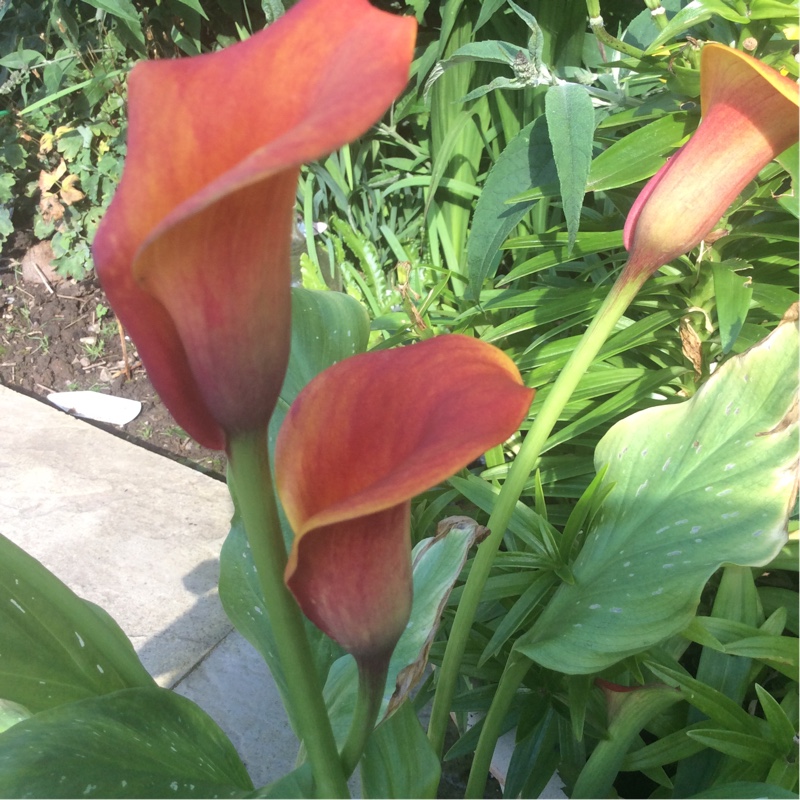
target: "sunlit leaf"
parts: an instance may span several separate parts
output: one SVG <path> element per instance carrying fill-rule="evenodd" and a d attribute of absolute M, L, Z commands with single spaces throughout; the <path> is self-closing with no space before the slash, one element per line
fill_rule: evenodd
<path fill-rule="evenodd" d="M 0 797 L 105 797 L 130 798 L 153 797 L 240 797 L 252 790 L 252 783 L 234 747 L 212 719 L 192 702 L 168 690 L 157 688 L 138 688 L 83 700 L 43 712 L 14 726 L 0 736 Z"/>
<path fill-rule="evenodd" d="M 4 537 L 0 537 L 0 698 L 17 703 L 34 713 L 77 700 L 137 686 L 146 687 L 155 685 L 136 655 L 130 641 L 106 612 L 76 595 L 35 559 Z"/>
<path fill-rule="evenodd" d="M 606 480 L 615 485 L 573 568 L 575 585 L 562 585 L 531 631 L 516 643 L 521 652 L 544 666 L 572 674 L 592 673 L 653 645 L 688 625 L 706 581 L 724 562 L 761 566 L 777 555 L 786 539 L 786 519 L 794 492 L 796 452 L 796 366 L 798 355 L 797 326 L 786 322 L 759 345 L 723 365 L 689 402 L 642 411 L 613 426 L 596 449 L 596 466 L 608 465 Z"/>

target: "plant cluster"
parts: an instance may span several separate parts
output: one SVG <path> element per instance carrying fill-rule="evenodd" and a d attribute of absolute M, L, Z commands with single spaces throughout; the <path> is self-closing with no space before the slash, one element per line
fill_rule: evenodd
<path fill-rule="evenodd" d="M 360 759 L 365 796 L 434 796 L 442 759 L 475 753 L 467 796 L 480 797 L 497 737 L 516 730 L 505 796 L 537 796 L 556 769 L 572 797 L 796 796 L 798 705 L 796 474 L 797 242 L 796 6 L 783 0 L 646 0 L 644 6 L 538 2 L 450 0 L 376 4 L 415 15 L 419 28 L 413 62 L 400 23 L 380 22 L 381 46 L 352 32 L 329 0 L 302 0 L 272 50 L 258 51 L 261 33 L 207 61 L 180 59 L 137 66 L 130 83 L 129 175 L 93 243 L 98 272 L 115 313 L 132 336 L 158 390 L 181 426 L 204 445 L 228 451 L 236 516 L 222 555 L 221 598 L 232 621 L 268 660 L 308 759 L 258 796 L 335 795 Z M 109 626 L 74 600 L 66 623 L 113 639 L 104 652 L 118 670 L 112 686 L 77 675 L 87 722 L 81 753 L 92 758 L 92 720 L 131 717 L 135 697 L 169 733 L 182 714 L 200 734 L 181 752 L 190 760 L 201 751 L 214 767 L 196 785 L 245 797 L 254 790 L 230 745 L 197 710 L 153 687 Z M 122 97 L 116 89 L 84 107 L 84 127 L 38 134 L 36 158 L 48 158 L 38 202 L 99 214 L 118 176 L 90 183 L 105 155 L 120 166 L 121 105 L 95 135 L 91 116 Z M 13 795 L 39 768 L 29 745 L 65 723 L 75 698 L 68 693 L 43 706 L 13 679 L 16 722 L 0 739 L 15 766 L 0 769 L 0 788 Z M 183 6 L 167 40 L 188 55 L 228 43 L 202 6 Z M 122 85 L 120 59 L 151 52 L 117 5 L 102 39 L 121 43 L 106 72 Z M 53 83 L 37 101 L 30 72 L 23 108 L 8 117 L 8 152 L 26 160 L 22 122 L 52 104 Z M 225 113 L 230 81 L 209 65 L 222 62 L 236 71 L 236 95 L 257 100 L 240 126 Z M 338 79 L 360 58 L 371 67 L 357 111 Z M 8 549 L 18 574 L 46 581 L 24 555 Z M 411 703 L 405 676 L 436 666 Z M 453 713 L 460 739 L 444 754 L 444 729 Z M 426 738 L 413 711 L 434 700 Z M 411 83 L 399 97 L 397 63 L 410 64 Z M 266 87 L 254 64 L 292 88 Z M 301 49 L 303 12 L 314 53 Z M 235 38 L 247 39 L 248 21 L 235 20 Z M 123 736 L 132 763 L 144 753 Z M 76 123 L 71 101 L 58 122 Z M 159 100 L 172 112 L 143 114 Z M 139 23 L 158 14 L 132 9 Z M 349 45 L 330 55 L 337 36 Z M 145 741 L 162 736 L 147 724 Z"/>

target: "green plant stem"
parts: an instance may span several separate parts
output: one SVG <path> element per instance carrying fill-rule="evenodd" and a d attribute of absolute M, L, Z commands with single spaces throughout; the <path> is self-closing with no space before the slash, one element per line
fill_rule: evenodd
<path fill-rule="evenodd" d="M 573 392 L 647 276 L 627 277 L 624 272 L 612 289 L 551 389 L 521 446 L 498 497 L 488 523 L 491 533 L 479 548 L 457 609 L 442 665 L 438 672 L 428 736 L 436 753 L 441 756 L 448 715 L 454 694 L 460 665 L 484 586 L 514 509 L 557 421 Z"/>
<path fill-rule="evenodd" d="M 483 725 L 470 772 L 465 798 L 483 798 L 487 776 L 491 766 L 491 761 L 497 742 L 502 730 L 502 723 L 520 685 L 531 665 L 531 660 L 519 653 L 512 652 L 507 662 Z"/>
<path fill-rule="evenodd" d="M 351 775 L 360 760 L 373 729 L 380 709 L 388 671 L 389 657 L 377 664 L 358 661 L 358 673 L 359 679 L 357 699 L 349 733 L 341 754 L 341 760 L 346 776 Z"/>
<path fill-rule="evenodd" d="M 613 49 L 626 55 L 636 58 L 641 58 L 645 55 L 643 51 L 616 38 L 605 29 L 603 19 L 600 13 L 600 6 L 598 0 L 587 0 L 587 9 L 589 17 L 589 23 L 596 38 Z"/>
<path fill-rule="evenodd" d="M 651 12 L 651 16 L 654 21 L 660 30 L 664 30 L 668 25 L 668 21 L 662 5 L 661 0 L 645 0 L 645 4 Z"/>
<path fill-rule="evenodd" d="M 266 430 L 234 436 L 229 443 L 230 467 L 237 504 L 240 509 L 287 684 L 292 718 L 308 755 L 318 797 L 349 797 L 346 780 L 325 706 L 313 656 L 305 633 L 302 615 L 296 601 L 284 584 L 283 575 L 287 559 L 272 482 Z"/>

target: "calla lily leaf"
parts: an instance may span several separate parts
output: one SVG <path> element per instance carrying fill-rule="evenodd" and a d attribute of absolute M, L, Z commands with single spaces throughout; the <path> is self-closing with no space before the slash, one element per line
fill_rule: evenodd
<path fill-rule="evenodd" d="M 706 581 L 722 564 L 764 565 L 778 554 L 787 538 L 787 516 L 796 492 L 797 388 L 798 331 L 796 321 L 785 322 L 759 344 L 722 365 L 692 399 L 684 403 L 641 411 L 615 425 L 599 443 L 594 457 L 597 469 L 607 465 L 606 483 L 615 485 L 599 514 L 599 520 L 573 565 L 574 585 L 562 585 L 532 629 L 517 642 L 517 649 L 544 666 L 571 674 L 595 673 L 682 630 L 691 620 Z"/>
<path fill-rule="evenodd" d="M 4 537 L 0 535 L 0 629 L 2 633 L 2 657 L 0 661 L 0 698 L 20 705 L 34 713 L 77 700 L 129 688 L 155 686 L 154 682 L 139 660 L 129 640 L 109 615 L 97 606 L 80 598 L 35 559 Z"/>
<path fill-rule="evenodd" d="M 369 317 L 363 306 L 355 299 L 344 293 L 322 290 L 311 290 L 298 287 L 292 289 L 292 331 L 289 363 L 276 410 L 270 423 L 270 441 L 272 445 L 285 415 L 297 395 L 310 380 L 325 369 L 351 356 L 366 351 L 369 337 Z"/>
<path fill-rule="evenodd" d="M 0 736 L 0 796 L 67 798 L 83 797 L 118 798 L 167 797 L 173 798 L 242 797 L 252 791 L 252 783 L 234 747 L 213 720 L 192 702 L 166 689 L 154 688 L 136 688 L 74 702 L 39 714 L 12 727 Z"/>

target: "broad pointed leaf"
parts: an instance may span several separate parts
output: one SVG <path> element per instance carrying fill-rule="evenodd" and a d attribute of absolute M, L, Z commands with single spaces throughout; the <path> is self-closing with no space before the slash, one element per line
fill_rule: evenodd
<path fill-rule="evenodd" d="M 540 116 L 536 121 L 523 128 L 506 147 L 491 170 L 477 204 L 467 247 L 467 271 L 469 276 L 468 299 L 477 299 L 484 280 L 493 277 L 501 258 L 501 246 L 531 207 L 534 201 L 508 204 L 509 200 L 532 186 L 548 186 L 555 192 L 558 178 L 545 120 Z"/>
<path fill-rule="evenodd" d="M 725 562 L 748 566 L 764 565 L 777 555 L 786 540 L 786 520 L 795 492 L 796 472 L 798 331 L 796 323 L 783 323 L 761 343 L 724 364 L 687 403 L 642 411 L 615 425 L 599 443 L 595 457 L 596 468 L 608 465 L 606 481 L 615 486 L 573 567 L 575 585 L 562 585 L 531 631 L 519 640 L 517 648 L 543 666 L 572 674 L 597 672 L 678 632 L 690 622 L 706 580 Z"/>
<path fill-rule="evenodd" d="M 575 84 L 562 84 L 548 89 L 545 100 L 547 124 L 560 184 L 563 208 L 568 230 L 568 254 L 572 250 L 579 228 L 581 211 L 591 164 L 594 128 L 594 111 L 589 94 L 585 87 Z"/>
<path fill-rule="evenodd" d="M 0 536 L 0 688 L 0 698 L 19 704 L 34 713 L 76 700 L 138 686 L 155 686 L 154 682 L 139 660 L 130 642 L 116 623 L 102 609 L 80 598 L 35 559 L 4 537 Z"/>
<path fill-rule="evenodd" d="M 43 712 L 12 727 L 0 736 L 0 797 L 81 797 L 130 798 L 157 797 L 240 797 L 253 790 L 252 783 L 234 747 L 212 719 L 192 702 L 168 690 L 157 688 L 138 688 L 83 700 Z"/>

